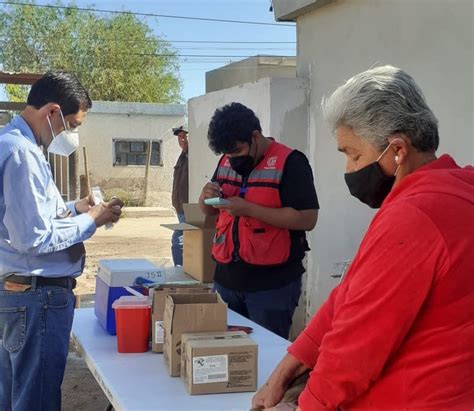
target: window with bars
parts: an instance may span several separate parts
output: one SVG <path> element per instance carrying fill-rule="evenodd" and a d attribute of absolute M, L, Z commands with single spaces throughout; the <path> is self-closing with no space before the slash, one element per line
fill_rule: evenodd
<path fill-rule="evenodd" d="M 151 149 L 150 166 L 161 166 L 163 165 L 161 148 L 162 142 L 161 140 L 113 140 L 114 158 L 113 166 L 146 166 L 149 145 L 151 142 Z"/>

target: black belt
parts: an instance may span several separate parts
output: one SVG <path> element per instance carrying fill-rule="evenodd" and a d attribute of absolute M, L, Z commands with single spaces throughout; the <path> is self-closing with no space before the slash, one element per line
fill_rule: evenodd
<path fill-rule="evenodd" d="M 36 280 L 36 286 L 57 286 L 65 288 L 69 288 L 74 289 L 76 286 L 76 280 L 73 278 L 68 276 L 55 278 L 51 277 L 34 276 L 27 276 L 11 275 L 7 277 L 6 276 L 5 280 L 13 283 L 25 285 L 32 285 L 32 279 L 35 278 Z"/>

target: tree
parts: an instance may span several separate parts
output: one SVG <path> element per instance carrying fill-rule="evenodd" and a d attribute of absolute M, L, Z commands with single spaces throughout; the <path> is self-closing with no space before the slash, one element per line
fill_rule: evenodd
<path fill-rule="evenodd" d="M 156 36 L 146 20 L 141 20 L 129 13 L 100 16 L 91 11 L 79 10 L 72 5 L 68 8 L 38 7 L 33 0 L 22 0 L 20 4 L 10 3 L 0 8 L 0 68 L 5 71 L 42 73 L 48 70 L 65 70 L 74 72 L 89 91 L 93 100 L 174 103 L 181 101 L 181 81 L 178 74 L 178 61 L 177 54 L 170 44 Z M 11 101 L 25 101 L 28 88 L 11 85 L 6 88 L 7 94 Z M 59 0 L 55 5 L 63 6 Z"/>

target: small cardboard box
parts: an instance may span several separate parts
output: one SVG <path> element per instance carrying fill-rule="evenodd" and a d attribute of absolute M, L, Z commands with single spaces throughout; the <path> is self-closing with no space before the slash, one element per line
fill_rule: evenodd
<path fill-rule="evenodd" d="M 214 293 L 209 293 L 205 294 L 168 294 L 166 297 L 164 317 L 164 358 L 171 376 L 180 376 L 181 349 L 181 336 L 183 333 L 202 332 L 215 332 L 227 330 L 227 304 L 224 303 L 218 294 Z"/>
<path fill-rule="evenodd" d="M 186 334 L 182 334 L 182 347 L 181 374 L 189 394 L 207 394 L 256 391 L 258 374 L 258 345 L 242 331 L 234 332 Z"/>
<path fill-rule="evenodd" d="M 215 263 L 212 257 L 211 253 L 215 229 L 215 224 L 216 216 L 205 216 L 199 208 L 199 204 L 183 204 L 186 223 L 174 224 L 162 224 L 163 227 L 173 230 L 180 230 L 184 231 L 183 238 L 183 267 L 185 272 L 197 280 L 204 283 L 212 282 L 214 277 Z"/>
<path fill-rule="evenodd" d="M 191 282 L 168 283 L 162 284 L 153 290 L 152 317 L 152 351 L 158 353 L 163 353 L 164 334 L 163 317 L 164 317 L 165 301 L 166 295 L 173 293 L 210 293 L 214 291 L 212 289 L 196 282 L 195 283 Z"/>

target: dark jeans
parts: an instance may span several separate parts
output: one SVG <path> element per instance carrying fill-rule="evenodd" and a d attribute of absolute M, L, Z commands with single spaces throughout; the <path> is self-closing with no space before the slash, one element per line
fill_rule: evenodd
<path fill-rule="evenodd" d="M 238 291 L 227 288 L 215 283 L 214 288 L 219 293 L 230 309 L 246 317 L 262 326 L 288 340 L 289 333 L 292 323 L 292 318 L 298 303 L 301 292 L 301 276 L 299 279 L 282 288 L 253 292 Z"/>
<path fill-rule="evenodd" d="M 63 380 L 74 311 L 74 296 L 71 290 L 56 286 L 33 286 L 30 290 L 23 292 L 4 291 L 4 283 L 0 281 L 0 411 L 61 411 L 61 385 Z"/>
<path fill-rule="evenodd" d="M 173 231 L 171 242 L 172 244 L 171 249 L 173 261 L 175 266 L 183 266 L 183 258 L 182 241 L 183 231 L 179 230 Z M 179 223 L 185 223 L 185 218 L 184 214 L 178 213 L 177 212 L 177 216 Z M 180 242 L 180 236 L 181 238 L 181 245 Z"/>

